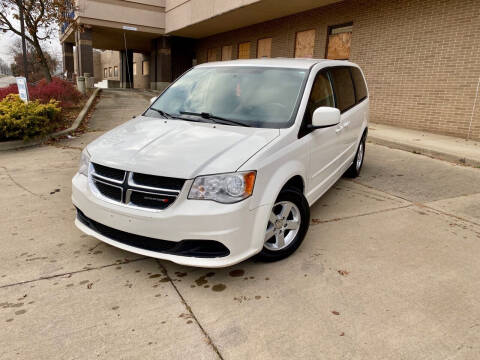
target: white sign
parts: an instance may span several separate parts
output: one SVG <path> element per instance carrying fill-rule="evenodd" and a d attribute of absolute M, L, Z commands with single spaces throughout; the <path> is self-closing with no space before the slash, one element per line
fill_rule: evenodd
<path fill-rule="evenodd" d="M 29 100 L 28 90 L 26 78 L 24 77 L 16 77 L 16 81 L 20 98 L 25 102 L 28 102 Z"/>
<path fill-rule="evenodd" d="M 123 28 L 121 29 L 133 31 L 137 31 L 137 28 L 136 27 L 128 26 L 125 25 L 121 27 Z"/>

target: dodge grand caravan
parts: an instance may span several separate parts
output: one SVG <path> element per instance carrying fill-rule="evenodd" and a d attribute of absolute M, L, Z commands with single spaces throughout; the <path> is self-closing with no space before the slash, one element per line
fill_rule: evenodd
<path fill-rule="evenodd" d="M 367 130 L 369 98 L 363 74 L 358 65 L 345 61 L 306 59 L 262 59 L 207 63 L 196 66 L 170 85 L 143 114 L 110 131 L 89 144 L 83 151 L 79 170 L 73 179 L 72 199 L 77 211 L 76 225 L 82 231 L 107 243 L 131 252 L 193 266 L 212 267 L 230 266 L 254 255 L 265 261 L 278 260 L 290 255 L 300 246 L 309 226 L 309 207 L 327 191 L 343 174 L 354 177 L 360 173 L 363 163 Z"/>

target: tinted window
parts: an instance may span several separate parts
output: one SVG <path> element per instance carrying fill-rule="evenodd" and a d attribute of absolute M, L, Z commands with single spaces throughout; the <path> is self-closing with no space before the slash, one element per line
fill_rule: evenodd
<path fill-rule="evenodd" d="M 361 72 L 358 68 L 352 67 L 350 67 L 353 80 L 355 86 L 356 100 L 357 103 L 361 101 L 366 98 L 368 94 L 367 92 L 367 88 L 363 77 Z"/>
<path fill-rule="evenodd" d="M 314 112 L 318 107 L 324 106 L 335 107 L 333 93 L 331 85 L 328 77 L 326 72 L 318 73 L 312 86 L 312 88 L 307 106 L 306 116 L 309 124 L 310 123 Z"/>
<path fill-rule="evenodd" d="M 330 69 L 333 85 L 335 92 L 337 103 L 337 108 L 342 112 L 346 110 L 355 105 L 355 94 L 352 81 L 352 78 L 348 67 L 336 67 Z"/>

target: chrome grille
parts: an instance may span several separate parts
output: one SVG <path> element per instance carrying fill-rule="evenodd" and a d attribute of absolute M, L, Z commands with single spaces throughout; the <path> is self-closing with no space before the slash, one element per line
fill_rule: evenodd
<path fill-rule="evenodd" d="M 156 210 L 163 210 L 172 204 L 177 198 L 185 182 L 185 179 L 171 178 L 131 172 L 112 168 L 91 162 L 89 173 L 90 183 L 92 188 L 97 195 L 107 200 L 122 204 L 128 206 Z"/>

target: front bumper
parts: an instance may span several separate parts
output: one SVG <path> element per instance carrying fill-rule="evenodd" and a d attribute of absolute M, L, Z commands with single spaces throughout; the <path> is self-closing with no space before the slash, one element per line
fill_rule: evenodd
<path fill-rule="evenodd" d="M 72 180 L 72 202 L 87 218 L 112 229 L 129 234 L 136 234 L 127 241 L 117 241 L 111 237 L 101 233 L 77 218 L 75 222 L 76 226 L 85 233 L 109 244 L 128 251 L 151 257 L 168 260 L 183 265 L 203 267 L 223 267 L 236 264 L 256 254 L 262 249 L 264 240 L 265 230 L 271 206 L 260 206 L 250 211 L 249 206 L 250 199 L 234 204 L 222 204 L 211 201 L 197 200 L 187 200 L 187 191 L 183 191 L 172 205 L 164 210 L 154 212 L 105 201 L 99 198 L 91 191 L 86 177 L 77 173 Z M 203 240 L 219 242 L 227 248 L 229 253 L 225 256 L 211 257 L 181 256 L 147 249 L 140 242 L 136 245 L 135 241 L 136 235 L 160 241 L 175 242 L 179 243 L 186 240 Z M 187 181 L 183 189 L 188 189 L 192 181 Z"/>

